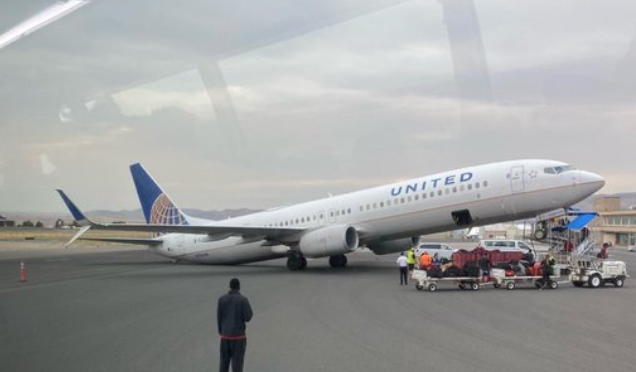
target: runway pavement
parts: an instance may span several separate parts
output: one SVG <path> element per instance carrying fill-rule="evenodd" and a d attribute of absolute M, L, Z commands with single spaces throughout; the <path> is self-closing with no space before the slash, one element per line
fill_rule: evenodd
<path fill-rule="evenodd" d="M 478 291 L 461 291 L 449 286 L 435 293 L 416 291 L 412 285 L 399 287 L 394 255 L 379 257 L 365 251 L 350 256 L 350 266 L 343 270 L 330 269 L 326 260 L 312 260 L 305 272 L 288 272 L 283 260 L 234 267 L 173 264 L 146 251 L 114 251 L 97 253 L 38 255 L 31 252 L 27 260 L 28 283 L 18 284 L 20 257 L 0 254 L 0 371 L 40 371 L 208 371 L 218 369 L 218 339 L 215 322 L 216 298 L 227 291 L 229 279 L 238 276 L 256 314 L 249 325 L 246 371 L 358 371 L 371 372 L 402 371 L 577 371 L 633 371 L 636 364 L 636 325 L 632 320 L 636 307 L 636 281 L 628 279 L 624 288 L 587 289 L 565 285 L 554 291 L 522 288 L 512 291 L 485 288 Z M 615 257 L 626 260 L 629 268 L 636 267 L 636 253 L 614 252 Z"/>

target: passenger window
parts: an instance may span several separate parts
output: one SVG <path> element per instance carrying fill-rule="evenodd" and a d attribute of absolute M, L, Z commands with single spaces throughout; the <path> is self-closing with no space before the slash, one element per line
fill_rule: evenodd
<path fill-rule="evenodd" d="M 468 184 L 467 187 L 468 190 L 472 190 L 472 184 Z"/>
<path fill-rule="evenodd" d="M 383 208 L 384 206 L 384 202 L 380 202 L 380 208 Z"/>
<path fill-rule="evenodd" d="M 476 183 L 475 184 L 475 188 L 478 189 L 480 188 L 480 183 L 478 182 Z"/>
<path fill-rule="evenodd" d="M 487 181 L 483 181 L 483 187 L 487 187 L 488 186 L 488 182 Z"/>
<path fill-rule="evenodd" d="M 457 193 L 457 187 L 453 187 L 452 191 L 454 192 L 452 193 Z"/>
<path fill-rule="evenodd" d="M 417 201 L 419 200 L 419 195 L 417 194 L 414 195 L 414 200 Z"/>
<path fill-rule="evenodd" d="M 434 192 L 430 192 L 429 196 L 430 194 L 430 197 L 434 197 L 435 195 L 435 193 Z"/>
<path fill-rule="evenodd" d="M 422 195 L 422 199 L 426 199 L 427 195 L 428 194 L 424 193 Z"/>
<path fill-rule="evenodd" d="M 460 192 L 464 192 L 465 190 L 465 189 L 464 185 L 460 185 Z"/>
<path fill-rule="evenodd" d="M 389 199 L 387 202 L 387 206 L 390 206 L 391 205 L 391 201 Z"/>
<path fill-rule="evenodd" d="M 401 199 L 400 197 L 400 201 L 402 204 L 405 203 L 405 199 L 403 196 Z"/>
<path fill-rule="evenodd" d="M 412 199 L 410 195 L 407 197 L 407 201 L 410 202 L 411 202 Z"/>
<path fill-rule="evenodd" d="M 438 196 L 442 196 L 442 192 L 443 194 L 442 190 L 438 190 Z"/>

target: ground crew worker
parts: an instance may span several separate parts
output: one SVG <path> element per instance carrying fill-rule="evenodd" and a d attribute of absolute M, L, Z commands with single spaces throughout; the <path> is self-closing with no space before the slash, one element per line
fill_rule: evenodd
<path fill-rule="evenodd" d="M 487 255 L 487 254 L 484 253 L 480 259 L 479 262 L 479 266 L 481 270 L 482 274 L 482 280 L 485 281 L 489 280 L 489 278 L 491 267 L 491 262 Z"/>
<path fill-rule="evenodd" d="M 398 265 L 400 272 L 400 285 L 408 285 L 407 266 L 407 259 L 404 254 L 404 252 L 401 252 L 400 255 L 396 261 Z"/>
<path fill-rule="evenodd" d="M 230 291 L 226 294 L 219 298 L 217 310 L 217 325 L 221 340 L 220 347 L 220 359 L 219 372 L 228 372 L 231 363 L 233 372 L 243 372 L 244 359 L 246 348 L 246 342 L 245 323 L 250 321 L 253 314 L 248 299 L 239 293 L 240 287 L 240 283 L 238 279 L 234 278 L 230 282 Z"/>
<path fill-rule="evenodd" d="M 415 263 L 415 249 L 413 246 L 411 249 L 407 251 L 407 256 L 406 256 L 408 267 L 409 273 L 412 273 L 413 269 L 414 271 Z"/>
<path fill-rule="evenodd" d="M 420 259 L 420 268 L 423 270 L 427 270 L 430 265 L 431 265 L 432 261 L 432 260 L 428 252 L 426 251 L 424 251 L 421 256 Z"/>
<path fill-rule="evenodd" d="M 435 253 L 433 256 L 432 260 L 432 264 L 437 267 L 439 267 L 441 263 L 438 253 Z"/>
<path fill-rule="evenodd" d="M 541 267 L 543 271 L 542 274 L 543 283 L 540 289 L 542 289 L 550 285 L 550 275 L 554 275 L 554 267 L 556 262 L 555 259 L 551 253 L 548 253 L 544 258 L 541 263 Z"/>

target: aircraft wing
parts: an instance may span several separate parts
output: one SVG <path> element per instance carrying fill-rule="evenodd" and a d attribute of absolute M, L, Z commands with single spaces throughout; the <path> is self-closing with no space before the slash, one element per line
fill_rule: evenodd
<path fill-rule="evenodd" d="M 96 223 L 88 219 L 63 191 L 58 189 L 57 191 L 75 219 L 80 225 L 86 227 L 73 239 L 77 239 L 82 234 L 89 229 L 95 230 L 118 231 L 130 231 L 160 233 L 204 234 L 215 236 L 240 236 L 244 238 L 254 238 L 259 237 L 263 239 L 276 240 L 280 240 L 300 233 L 306 230 L 306 228 L 290 228 L 255 226 L 239 226 L 217 225 L 174 225 L 152 224 L 108 224 Z"/>
<path fill-rule="evenodd" d="M 138 245 L 142 245 L 151 246 L 160 245 L 164 242 L 160 239 L 154 239 L 132 238 L 109 238 L 103 237 L 105 238 L 95 237 L 88 237 L 84 238 L 79 238 L 79 240 L 92 241 L 97 241 L 117 243 Z"/>
<path fill-rule="evenodd" d="M 199 234 L 216 235 L 241 236 L 246 238 L 257 237 L 264 237 L 274 239 L 283 238 L 297 234 L 306 230 L 305 228 L 283 228 L 251 226 L 186 225 L 171 225 L 149 224 L 105 224 L 91 223 L 91 230 L 129 231 L 163 233 Z"/>

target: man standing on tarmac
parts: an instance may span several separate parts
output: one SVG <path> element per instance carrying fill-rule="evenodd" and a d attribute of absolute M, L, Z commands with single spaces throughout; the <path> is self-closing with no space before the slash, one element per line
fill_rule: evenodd
<path fill-rule="evenodd" d="M 219 372 L 228 372 L 231 363 L 233 372 L 243 372 L 244 359 L 246 348 L 246 342 L 245 323 L 250 321 L 253 314 L 248 299 L 240 294 L 240 283 L 238 279 L 234 278 L 230 280 L 230 291 L 218 299 L 217 320 L 218 331 L 220 335 L 220 359 Z"/>
<path fill-rule="evenodd" d="M 399 267 L 400 273 L 400 285 L 408 285 L 407 266 L 407 259 L 404 254 L 404 252 L 401 252 L 400 255 L 396 261 Z"/>

